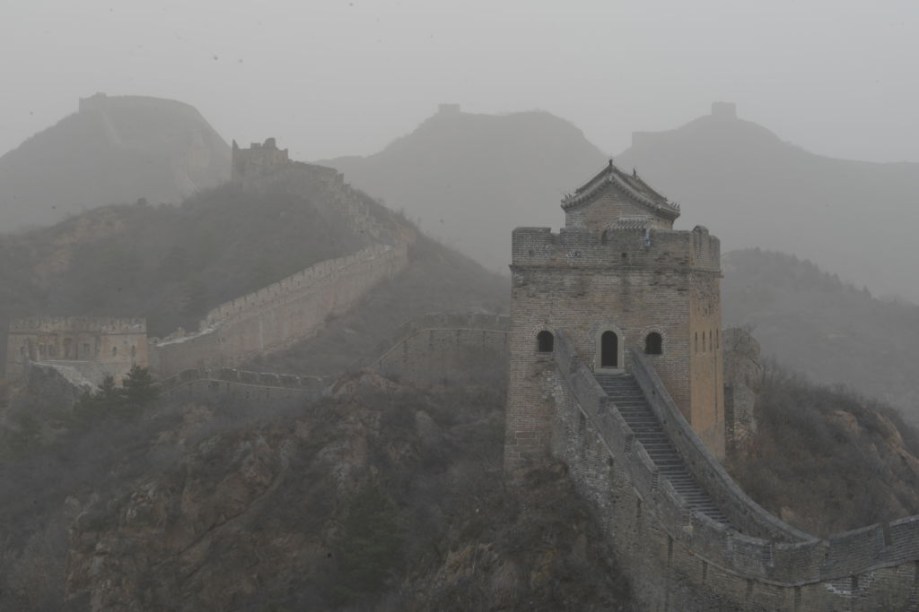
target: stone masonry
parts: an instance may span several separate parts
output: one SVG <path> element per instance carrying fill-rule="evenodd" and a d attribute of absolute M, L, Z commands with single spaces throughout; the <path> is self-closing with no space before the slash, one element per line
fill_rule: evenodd
<path fill-rule="evenodd" d="M 673 231 L 672 225 L 680 209 L 650 188 L 637 175 L 624 173 L 611 164 L 563 201 L 567 224 L 557 235 L 546 228 L 518 228 L 513 232 L 510 355 L 505 454 L 506 468 L 511 471 L 548 454 L 554 406 L 543 380 L 546 361 L 551 358 L 551 348 L 540 351 L 538 337 L 543 334 L 550 338 L 562 329 L 569 335 L 580 357 L 596 372 L 628 371 L 625 355 L 631 350 L 646 351 L 684 416 L 717 457 L 724 455 L 724 421 L 722 376 L 719 241 L 701 226 L 689 231 Z"/>
<path fill-rule="evenodd" d="M 275 138 L 267 138 L 263 144 L 253 143 L 246 149 L 240 148 L 234 139 L 232 143 L 232 171 L 231 176 L 233 180 L 245 180 L 266 175 L 290 165 L 288 149 L 278 149 Z"/>
<path fill-rule="evenodd" d="M 719 463 L 725 452 L 723 347 L 737 352 L 746 337 L 736 332 L 721 338 L 719 244 L 703 227 L 681 232 L 671 229 L 679 210 L 633 175 L 624 174 L 611 165 L 563 201 L 568 223 L 557 235 L 546 228 L 518 228 L 513 235 L 512 294 L 505 455 L 505 468 L 512 483 L 519 469 L 552 456 L 564 462 L 579 493 L 587 502 L 628 577 L 640 610 L 919 610 L 919 515 L 819 539 L 785 524 L 748 498 Z M 730 372 L 730 410 L 735 438 L 754 426 L 748 394 L 738 393 L 738 385 L 755 389 L 759 372 L 750 367 Z M 753 364 L 757 353 L 752 344 L 745 351 Z"/>
<path fill-rule="evenodd" d="M 22 378 L 30 362 L 65 365 L 74 368 L 90 381 L 98 384 L 103 376 L 111 375 L 119 382 L 135 364 L 145 368 L 148 364 L 148 348 L 145 319 L 94 318 L 90 317 L 48 317 L 13 320 L 10 324 L 7 343 L 6 375 L 10 380 Z"/>

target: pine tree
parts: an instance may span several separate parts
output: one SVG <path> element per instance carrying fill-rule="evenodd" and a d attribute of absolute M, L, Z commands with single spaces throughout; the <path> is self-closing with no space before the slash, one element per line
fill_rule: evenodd
<path fill-rule="evenodd" d="M 141 407 L 146 405 L 157 399 L 159 394 L 159 390 L 148 368 L 141 367 L 134 364 L 122 383 L 124 398 L 129 407 Z"/>

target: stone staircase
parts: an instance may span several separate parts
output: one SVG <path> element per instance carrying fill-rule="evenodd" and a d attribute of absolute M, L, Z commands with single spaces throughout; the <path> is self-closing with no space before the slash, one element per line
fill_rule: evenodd
<path fill-rule="evenodd" d="M 671 443 L 661 424 L 652 411 L 639 385 L 633 376 L 625 374 L 596 374 L 597 381 L 622 415 L 657 467 L 660 476 L 668 479 L 676 491 L 686 500 L 688 508 L 699 512 L 720 523 L 730 524 L 729 520 L 721 511 L 691 473 Z"/>

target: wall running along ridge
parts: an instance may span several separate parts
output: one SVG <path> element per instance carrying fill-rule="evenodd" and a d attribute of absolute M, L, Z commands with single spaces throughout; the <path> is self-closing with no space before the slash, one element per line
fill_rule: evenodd
<path fill-rule="evenodd" d="M 665 477 L 661 478 L 655 464 L 563 333 L 558 333 L 553 359 L 544 363 L 540 376 L 551 390 L 555 411 L 552 438 L 552 453 L 567 463 L 576 488 L 587 499 L 630 579 L 641 608 L 652 610 L 919 610 L 919 515 L 843 533 L 824 541 L 799 531 L 765 512 L 737 487 L 685 420 L 646 357 L 635 351 L 630 356 L 632 371 L 672 443 L 691 472 L 737 529 L 689 509 L 686 502 Z"/>
<path fill-rule="evenodd" d="M 315 376 L 301 376 L 286 374 L 252 372 L 225 368 L 217 370 L 201 369 L 191 369 L 183 371 L 161 382 L 162 395 L 174 399 L 221 403 L 234 402 L 258 406 L 269 402 L 273 408 L 282 408 L 300 406 L 318 400 L 322 396 L 328 384 L 322 378 Z"/>
<path fill-rule="evenodd" d="M 507 341 L 510 318 L 502 315 L 440 313 L 423 316 L 402 325 L 395 336 L 397 340 L 380 347 L 381 356 L 370 366 L 385 376 L 421 386 L 430 386 L 490 381 L 503 381 L 506 372 L 502 368 L 496 369 L 493 364 L 507 362 Z"/>
<path fill-rule="evenodd" d="M 324 325 L 327 318 L 341 314 L 355 305 L 375 286 L 401 272 L 408 265 L 408 246 L 404 242 L 394 246 L 376 245 L 345 257 L 324 261 L 279 282 L 215 308 L 201 321 L 199 333 L 174 336 L 153 343 L 151 347 L 151 365 L 160 377 L 168 377 L 187 369 L 233 367 L 255 356 L 285 348 L 312 336 Z"/>

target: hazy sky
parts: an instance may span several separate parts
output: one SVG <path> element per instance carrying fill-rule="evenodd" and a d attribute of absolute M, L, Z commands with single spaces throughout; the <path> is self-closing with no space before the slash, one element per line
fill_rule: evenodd
<path fill-rule="evenodd" d="M 99 91 L 175 98 L 195 105 L 224 137 L 246 143 L 273 135 L 299 159 L 372 153 L 434 112 L 437 102 L 460 102 L 465 110 L 492 113 L 542 108 L 574 122 L 601 149 L 616 154 L 629 144 L 631 131 L 668 129 L 707 112 L 713 100 L 735 101 L 741 116 L 767 126 L 785 139 L 822 154 L 880 161 L 919 160 L 919 1 L 876 1 L 610 0 L 557 2 L 505 0 L 446 2 L 431 0 L 264 0 L 260 1 L 212 0 L 0 0 L 0 154 L 77 109 L 77 98 Z"/>

